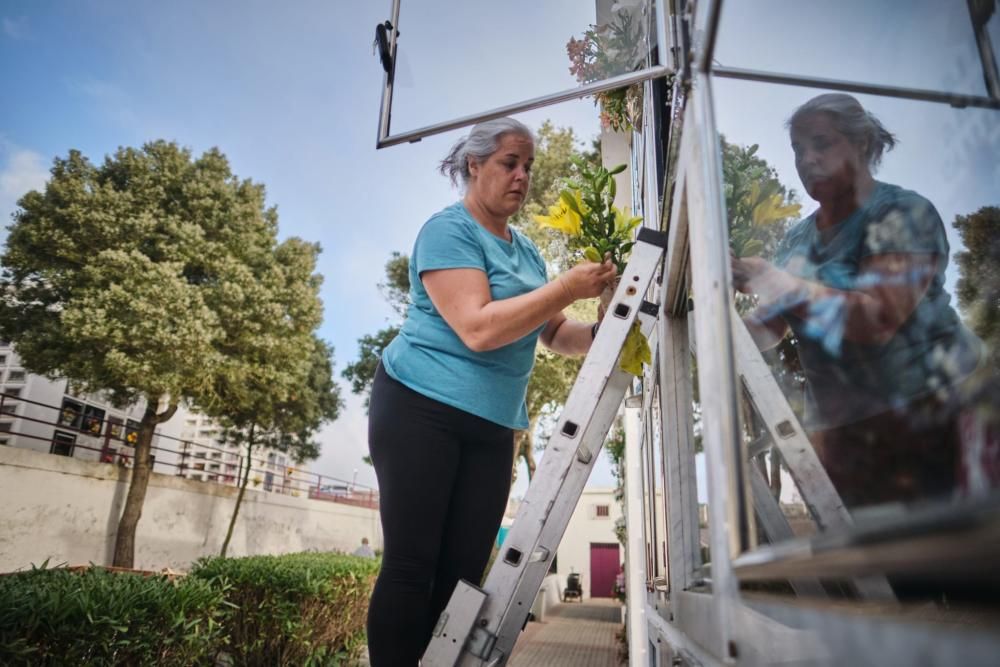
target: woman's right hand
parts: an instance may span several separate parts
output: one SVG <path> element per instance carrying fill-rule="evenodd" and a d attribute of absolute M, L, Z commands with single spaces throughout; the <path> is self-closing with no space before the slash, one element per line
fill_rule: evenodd
<path fill-rule="evenodd" d="M 558 280 L 562 281 L 564 288 L 574 300 L 598 297 L 608 285 L 612 283 L 617 274 L 617 269 L 609 257 L 604 262 L 600 263 L 585 260 L 559 276 Z"/>

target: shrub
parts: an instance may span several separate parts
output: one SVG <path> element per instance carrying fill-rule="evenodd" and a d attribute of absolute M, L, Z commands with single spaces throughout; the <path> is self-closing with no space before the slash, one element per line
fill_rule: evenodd
<path fill-rule="evenodd" d="M 365 640 L 364 629 L 369 596 L 380 561 L 332 553 L 299 553 L 279 556 L 256 556 L 244 558 L 207 558 L 197 561 L 189 577 L 227 587 L 227 600 L 233 607 L 225 622 L 230 657 L 236 665 L 347 665 L 358 657 Z"/>
<path fill-rule="evenodd" d="M 192 578 L 169 580 L 166 576 L 131 573 L 112 573 L 96 567 L 82 570 L 48 569 L 43 567 L 0 577 L 0 665 L 162 665 L 167 666 L 210 665 L 226 641 L 221 619 L 226 614 L 225 585 Z"/>

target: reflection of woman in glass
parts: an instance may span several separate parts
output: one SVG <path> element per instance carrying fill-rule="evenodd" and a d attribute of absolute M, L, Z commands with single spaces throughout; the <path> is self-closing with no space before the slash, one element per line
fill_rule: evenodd
<path fill-rule="evenodd" d="M 848 507 L 947 494 L 954 489 L 958 464 L 957 385 L 978 365 L 981 344 L 961 323 L 944 288 L 949 249 L 942 221 L 932 204 L 917 193 L 873 179 L 872 173 L 884 151 L 893 147 L 896 139 L 853 96 L 825 93 L 799 107 L 788 122 L 798 173 L 808 194 L 819 203 L 819 209 L 792 227 L 779 245 L 773 265 L 758 257 L 733 259 L 732 268 L 736 289 L 759 296 L 759 306 L 746 322 L 761 348 L 774 347 L 790 330 L 795 334 L 807 390 L 804 424 L 835 486 Z"/>

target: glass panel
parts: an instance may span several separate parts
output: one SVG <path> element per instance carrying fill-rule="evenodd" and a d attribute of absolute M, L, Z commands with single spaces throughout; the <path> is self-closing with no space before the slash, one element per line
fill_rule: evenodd
<path fill-rule="evenodd" d="M 395 134 L 643 69 L 655 38 L 650 39 L 651 0 L 600 0 L 591 3 L 573 0 L 539 3 L 528 0 L 515 0 L 503 3 L 456 3 L 445 0 L 405 0 L 400 7 L 396 73 L 393 92 L 391 132 Z M 624 91 L 605 96 L 613 111 L 628 102 Z"/>
<path fill-rule="evenodd" d="M 796 0 L 762 0 L 757 2 L 728 2 L 723 5 L 714 57 L 717 65 L 906 87 L 912 87 L 971 94 L 984 94 L 985 90 L 967 0 L 913 0 L 904 4 L 887 0 L 846 0 L 834 3 L 800 2 Z"/>
<path fill-rule="evenodd" d="M 720 80 L 716 82 L 718 126 L 724 135 L 723 162 L 735 281 L 743 293 L 737 297 L 738 310 L 761 346 L 787 401 L 798 416 L 842 501 L 859 527 L 902 517 L 932 504 L 960 503 L 997 495 L 1000 485 L 1000 389 L 997 385 L 1000 287 L 1000 112 L 865 96 L 825 96 L 817 90 Z M 781 475 L 786 515 L 815 502 L 816 489 L 795 488 Z M 811 106 L 796 113 L 789 132 L 785 122 L 808 100 Z"/>

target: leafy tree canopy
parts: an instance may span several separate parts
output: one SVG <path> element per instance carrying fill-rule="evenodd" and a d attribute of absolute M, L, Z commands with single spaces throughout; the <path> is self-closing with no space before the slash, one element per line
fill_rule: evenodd
<path fill-rule="evenodd" d="M 966 216 L 957 216 L 954 224 L 967 250 L 955 254 L 960 274 L 957 287 L 957 294 L 959 305 L 966 315 L 969 326 L 987 345 L 996 358 L 1000 358 L 1000 207 L 986 206 Z"/>
<path fill-rule="evenodd" d="M 149 453 L 154 424 L 167 420 L 182 399 L 195 404 L 209 415 L 236 420 L 254 410 L 260 423 L 272 427 L 309 379 L 316 347 L 312 334 L 321 321 L 320 276 L 314 272 L 319 246 L 294 238 L 278 243 L 276 209 L 266 206 L 264 186 L 235 177 L 225 156 L 215 148 L 196 158 L 173 142 L 156 141 L 137 148 L 122 148 L 96 166 L 77 150 L 55 160 L 44 192 L 31 191 L 22 198 L 10 229 L 0 282 L 0 335 L 14 342 L 27 370 L 51 377 L 66 377 L 87 392 L 106 391 L 119 405 L 145 398 L 147 405 L 136 446 L 135 467 L 117 536 L 115 565 L 131 565 L 134 538 L 150 470 Z"/>

